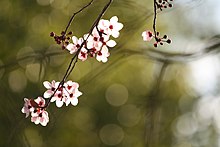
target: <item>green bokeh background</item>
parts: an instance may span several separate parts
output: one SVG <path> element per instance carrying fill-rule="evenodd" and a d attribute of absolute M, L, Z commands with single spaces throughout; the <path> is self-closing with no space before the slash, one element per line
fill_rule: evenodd
<path fill-rule="evenodd" d="M 43 81 L 61 80 L 72 56 L 53 43 L 53 38 L 49 37 L 51 30 L 59 34 L 65 27 L 73 13 L 89 2 L 85 0 L 0 0 L 0 101 L 0 147 L 7 147 L 105 147 L 109 146 L 122 147 L 146 147 L 146 136 L 150 135 L 154 140 L 151 147 L 219 147 L 220 122 L 218 114 L 220 106 L 219 97 L 219 54 L 213 54 L 186 62 L 180 62 L 166 63 L 166 69 L 160 83 L 159 90 L 156 86 L 157 82 L 160 77 L 161 70 L 164 66 L 164 62 L 151 57 L 144 51 L 153 50 L 153 42 L 147 43 L 142 40 L 141 33 L 147 28 L 152 29 L 153 0 L 115 0 L 104 16 L 105 20 L 117 15 L 124 26 L 119 38 L 116 39 L 118 45 L 110 50 L 111 54 L 107 63 L 100 63 L 91 58 L 84 62 L 79 61 L 68 79 L 81 83 L 79 90 L 84 93 L 79 98 L 79 103 L 77 107 L 71 106 L 58 108 L 52 103 L 48 109 L 50 120 L 46 127 L 34 124 L 20 112 L 24 102 L 22 98 L 36 98 L 44 93 Z M 172 53 L 185 53 L 199 51 L 210 42 L 204 42 L 211 37 L 220 33 L 218 15 L 220 2 L 213 0 L 208 1 L 196 0 L 179 1 L 175 0 L 174 9 L 166 10 L 158 14 L 157 28 L 163 34 L 168 34 L 174 42 L 170 45 L 160 46 L 157 50 Z M 75 35 L 79 37 L 86 33 L 108 0 L 95 0 L 93 5 L 78 15 L 73 22 L 70 29 Z M 148 126 L 154 126 L 154 134 L 148 130 Z M 155 121 L 151 123 L 153 117 Z"/>

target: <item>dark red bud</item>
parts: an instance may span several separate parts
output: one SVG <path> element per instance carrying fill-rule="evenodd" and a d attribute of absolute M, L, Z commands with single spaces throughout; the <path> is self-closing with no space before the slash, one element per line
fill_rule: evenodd
<path fill-rule="evenodd" d="M 53 33 L 52 31 L 50 34 L 51 37 L 54 37 L 55 35 L 54 31 Z"/>
<path fill-rule="evenodd" d="M 165 41 L 169 44 L 172 42 L 171 39 L 167 39 L 169 40 Z"/>

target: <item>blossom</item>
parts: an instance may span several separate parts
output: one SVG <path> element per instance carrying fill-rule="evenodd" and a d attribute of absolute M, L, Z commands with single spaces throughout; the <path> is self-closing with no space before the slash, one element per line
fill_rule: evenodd
<path fill-rule="evenodd" d="M 66 47 L 66 49 L 70 51 L 70 54 L 72 54 L 76 52 L 81 46 L 81 45 L 83 42 L 83 38 L 79 38 L 79 39 L 75 36 L 73 36 L 72 39 L 73 43 L 69 43 Z"/>
<path fill-rule="evenodd" d="M 21 111 L 24 113 L 26 113 L 26 119 L 31 113 L 31 122 L 34 122 L 36 124 L 41 124 L 42 126 L 46 126 L 49 121 L 48 113 L 46 111 L 44 107 L 45 107 L 45 100 L 41 97 L 37 97 L 39 98 L 32 100 L 34 99 L 30 99 L 24 98 L 25 103 L 24 106 Z"/>
<path fill-rule="evenodd" d="M 55 102 L 57 107 L 59 107 L 59 108 L 63 106 L 64 102 L 66 101 L 66 97 L 63 92 L 63 88 L 59 88 L 59 90 L 57 90 L 57 91 L 51 99 L 51 102 Z"/>
<path fill-rule="evenodd" d="M 115 38 L 118 38 L 119 36 L 119 31 L 123 28 L 123 24 L 118 22 L 118 18 L 117 16 L 113 16 L 110 20 L 111 21 L 101 19 L 98 25 L 98 27 L 101 31 L 102 33 L 102 31 L 106 34 L 111 35 Z"/>
<path fill-rule="evenodd" d="M 87 40 L 87 48 L 89 49 L 93 49 L 100 50 L 101 46 L 102 46 L 102 42 L 100 40 L 100 35 L 96 28 L 94 28 L 92 32 L 92 35 L 89 36 Z"/>
<path fill-rule="evenodd" d="M 78 90 L 79 86 L 79 84 L 75 82 L 71 81 L 67 81 L 69 82 L 66 82 L 65 87 L 65 93 L 67 97 L 66 104 L 67 107 L 70 103 L 74 106 L 76 106 L 78 103 L 78 97 L 82 95 L 82 94 L 83 93 Z"/>
<path fill-rule="evenodd" d="M 47 81 L 43 82 L 43 84 L 48 90 L 44 92 L 44 97 L 46 98 L 50 98 L 52 96 L 51 100 L 49 101 L 54 102 L 56 102 L 56 106 L 58 107 L 62 107 L 62 106 L 65 101 L 65 96 L 63 94 L 63 87 L 60 87 L 63 85 L 60 85 L 60 82 L 55 82 L 55 81 L 54 79 L 51 83 Z M 60 86 L 58 89 L 59 84 Z"/>
<path fill-rule="evenodd" d="M 143 32 L 142 35 L 144 41 L 150 41 L 153 37 L 153 33 L 151 31 L 147 30 Z"/>
<path fill-rule="evenodd" d="M 34 100 L 38 105 L 40 107 L 35 108 L 35 109 L 31 114 L 31 122 L 35 122 L 33 123 L 38 124 L 40 123 L 42 126 L 46 126 L 49 121 L 48 113 L 44 110 L 46 109 L 42 107 L 46 106 L 45 105 L 45 101 L 42 97 L 38 97 L 38 98 Z"/>
<path fill-rule="evenodd" d="M 23 111 L 21 112 L 26 114 L 26 119 L 28 117 L 30 113 L 34 111 L 34 107 L 32 106 L 30 101 L 32 101 L 26 98 L 24 98 L 24 102 L 25 102 L 23 107 L 21 111 Z"/>
<path fill-rule="evenodd" d="M 88 50 L 85 48 L 81 48 L 80 53 L 79 51 L 78 57 L 80 60 L 85 61 L 87 58 L 88 54 Z"/>
<path fill-rule="evenodd" d="M 44 92 L 44 98 L 49 98 L 53 95 L 59 84 L 59 82 L 56 82 L 54 79 L 51 83 L 47 81 L 44 81 L 43 83 L 44 87 L 48 89 L 48 90 Z"/>

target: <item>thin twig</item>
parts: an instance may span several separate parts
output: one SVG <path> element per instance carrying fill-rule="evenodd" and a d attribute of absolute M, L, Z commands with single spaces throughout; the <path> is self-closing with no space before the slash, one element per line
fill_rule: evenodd
<path fill-rule="evenodd" d="M 64 34 L 65 35 L 73 20 L 76 15 L 81 12 L 92 4 L 94 0 L 91 0 L 88 4 L 83 7 L 76 12 L 74 13 L 73 14 L 70 19 L 65 29 Z"/>
<path fill-rule="evenodd" d="M 157 5 L 155 4 L 157 4 L 156 0 L 154 0 L 154 14 L 153 25 L 153 29 L 155 37 L 155 40 L 157 35 L 156 26 L 157 12 Z M 156 41 L 157 41 L 157 40 L 156 39 Z"/>

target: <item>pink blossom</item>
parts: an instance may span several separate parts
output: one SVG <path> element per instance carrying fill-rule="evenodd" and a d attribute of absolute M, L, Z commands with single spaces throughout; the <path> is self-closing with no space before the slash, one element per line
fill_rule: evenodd
<path fill-rule="evenodd" d="M 21 112 L 26 114 L 26 119 L 28 117 L 30 113 L 34 111 L 34 108 L 31 104 L 30 100 L 26 98 L 24 98 L 24 102 L 25 102 L 23 107 L 21 111 L 23 111 Z"/>
<path fill-rule="evenodd" d="M 106 34 L 108 35 L 112 35 L 114 38 L 118 38 L 119 36 L 119 31 L 123 28 L 123 24 L 118 22 L 118 18 L 117 16 L 113 16 L 110 20 L 111 21 L 101 19 L 99 23 L 98 28 Z"/>
<path fill-rule="evenodd" d="M 144 41 L 150 41 L 153 37 L 153 33 L 151 31 L 147 30 L 143 32 L 142 35 Z"/>
<path fill-rule="evenodd" d="M 67 97 L 66 104 L 67 107 L 70 103 L 75 106 L 78 104 L 78 97 L 82 95 L 82 93 L 78 90 L 79 86 L 79 84 L 75 82 L 69 81 L 67 83 L 66 81 L 65 88 L 65 93 Z"/>
<path fill-rule="evenodd" d="M 40 110 L 42 111 L 37 111 L 37 113 L 34 113 L 32 117 L 31 118 L 31 122 L 35 122 L 33 123 L 38 124 L 40 123 L 42 126 L 46 126 L 49 121 L 48 112 L 44 111 L 46 110 Z"/>
<path fill-rule="evenodd" d="M 70 54 L 72 54 L 76 52 L 80 47 L 84 40 L 82 39 L 84 38 L 79 38 L 79 39 L 75 36 L 73 36 L 72 39 L 73 43 L 71 43 L 66 46 L 67 50 L 71 51 L 70 52 Z"/>
<path fill-rule="evenodd" d="M 102 47 L 102 42 L 100 40 L 100 36 L 96 28 L 95 27 L 93 31 L 92 32 L 92 36 L 91 34 L 87 40 L 87 48 L 90 49 L 95 48 L 96 50 L 100 50 L 101 45 Z"/>
<path fill-rule="evenodd" d="M 66 96 L 63 92 L 63 88 L 60 88 L 54 95 L 51 99 L 51 102 L 55 102 L 57 107 L 60 107 L 58 108 L 62 107 L 66 100 Z"/>
<path fill-rule="evenodd" d="M 46 126 L 49 121 L 48 113 L 44 110 L 46 109 L 42 107 L 46 106 L 45 105 L 45 101 L 42 97 L 38 97 L 38 98 L 34 100 L 29 100 L 31 105 L 31 102 L 33 104 L 32 105 L 36 105 L 38 106 L 33 108 L 35 109 L 32 111 L 31 112 L 31 122 L 35 122 L 33 123 L 38 124 L 40 123 L 42 126 Z M 35 101 L 33 102 L 31 101 Z"/>
<path fill-rule="evenodd" d="M 43 84 L 46 89 L 48 89 L 48 90 L 44 92 L 44 98 L 49 98 L 53 95 L 59 84 L 59 82 L 56 82 L 54 79 L 51 83 L 47 81 L 44 81 Z"/>
<path fill-rule="evenodd" d="M 84 48 L 81 48 L 80 52 L 79 53 L 78 58 L 83 61 L 85 61 L 87 58 L 88 54 L 88 50 Z"/>

